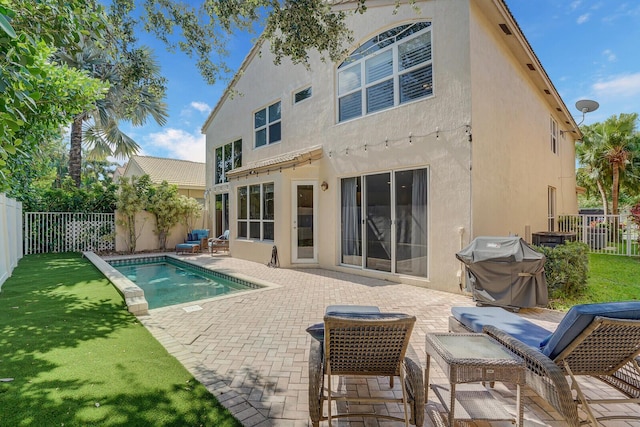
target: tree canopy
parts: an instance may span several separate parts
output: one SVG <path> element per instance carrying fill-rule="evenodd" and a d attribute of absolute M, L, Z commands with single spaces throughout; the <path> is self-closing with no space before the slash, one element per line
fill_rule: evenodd
<path fill-rule="evenodd" d="M 7 174 L 11 167 L 7 164 L 19 157 L 38 155 L 41 142 L 59 135 L 61 126 L 67 125 L 72 117 L 103 96 L 108 89 L 108 85 L 91 78 L 84 72 L 53 63 L 50 57 L 61 46 L 71 45 L 88 33 L 100 38 L 106 28 L 106 14 L 91 0 L 44 0 L 36 2 L 26 2 L 14 0 L 0 0 L 0 90 L 4 94 L 0 99 L 0 175 L 6 179 L 0 180 L 0 191 L 6 190 Z"/>
<path fill-rule="evenodd" d="M 584 138 L 576 147 L 576 154 L 580 166 L 577 172 L 578 183 L 591 192 L 597 191 L 600 196 L 605 213 L 609 212 L 609 201 L 611 201 L 611 213 L 615 215 L 619 213 L 619 203 L 621 195 L 621 191 L 628 196 L 638 196 L 640 188 L 640 134 L 636 129 L 638 122 L 638 113 L 623 113 L 612 116 L 605 121 L 581 127 Z"/>
<path fill-rule="evenodd" d="M 322 58 L 336 61 L 345 55 L 347 43 L 353 42 L 352 35 L 345 22 L 347 12 L 331 8 L 334 2 L 322 0 L 204 0 L 196 6 L 174 0 L 112 0 L 111 12 L 118 17 L 121 27 L 135 40 L 134 31 L 140 26 L 161 40 L 172 50 L 179 49 L 196 60 L 196 65 L 206 81 L 211 84 L 228 75 L 230 71 L 226 64 L 228 34 L 238 30 L 248 32 L 262 31 L 262 37 L 270 41 L 270 48 L 278 64 L 286 56 L 295 64 L 307 64 L 311 50 L 319 52 Z M 365 0 L 357 0 L 351 13 L 362 13 L 366 11 Z"/>

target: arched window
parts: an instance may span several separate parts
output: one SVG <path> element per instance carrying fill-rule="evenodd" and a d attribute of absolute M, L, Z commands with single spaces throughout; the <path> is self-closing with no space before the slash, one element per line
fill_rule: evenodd
<path fill-rule="evenodd" d="M 379 34 L 360 46 L 337 69 L 338 94 L 338 121 L 340 122 L 433 95 L 432 75 L 431 22 L 417 22 L 396 27 Z"/>

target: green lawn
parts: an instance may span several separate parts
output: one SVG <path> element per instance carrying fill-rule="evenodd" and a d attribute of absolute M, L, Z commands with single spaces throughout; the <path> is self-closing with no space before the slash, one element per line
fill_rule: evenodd
<path fill-rule="evenodd" d="M 165 350 L 125 307 L 121 296 L 96 268 L 78 254 L 29 255 L 23 258 L 0 292 L 0 380 L 0 426 L 241 426 L 239 422 L 230 415 L 201 384 L 197 382 L 181 364 Z"/>
<path fill-rule="evenodd" d="M 576 304 L 617 301 L 636 300 L 640 300 L 640 258 L 633 257 L 599 254 L 589 254 L 589 277 L 587 287 L 585 293 L 580 297 L 570 300 L 566 300 L 558 304 L 554 304 L 554 308 L 567 308 Z"/>

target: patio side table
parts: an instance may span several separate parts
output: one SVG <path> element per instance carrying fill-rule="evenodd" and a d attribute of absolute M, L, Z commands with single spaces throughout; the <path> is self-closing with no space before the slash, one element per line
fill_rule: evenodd
<path fill-rule="evenodd" d="M 525 365 L 523 360 L 510 352 L 493 338 L 483 334 L 428 333 L 426 339 L 425 400 L 428 400 L 429 376 L 430 365 L 432 357 L 449 379 L 451 389 L 433 384 L 431 387 L 447 412 L 449 426 L 454 427 L 456 419 L 463 420 L 487 420 L 514 421 L 518 427 L 523 426 L 523 410 L 521 386 L 525 385 Z M 516 384 L 517 388 L 516 405 L 517 419 L 507 412 L 493 397 L 489 391 L 484 388 L 477 390 L 460 390 L 456 393 L 456 384 L 484 382 L 492 383 L 497 381 Z M 456 418 L 455 413 L 456 400 L 465 412 L 464 416 Z"/>

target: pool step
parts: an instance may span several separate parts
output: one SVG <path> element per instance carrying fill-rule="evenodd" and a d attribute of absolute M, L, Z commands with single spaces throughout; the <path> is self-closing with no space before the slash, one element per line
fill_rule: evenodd
<path fill-rule="evenodd" d="M 144 297 L 145 296 L 136 296 L 132 297 L 125 297 L 125 301 L 128 308 L 128 311 L 137 316 L 148 315 L 148 303 Z"/>

